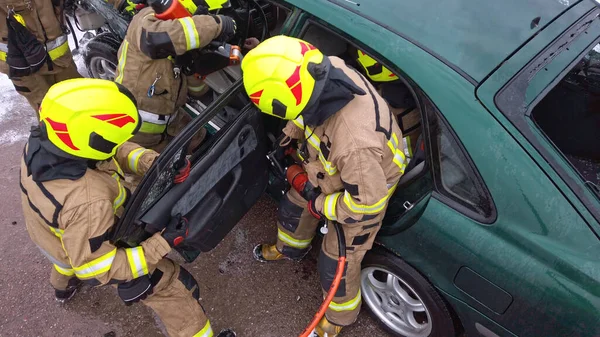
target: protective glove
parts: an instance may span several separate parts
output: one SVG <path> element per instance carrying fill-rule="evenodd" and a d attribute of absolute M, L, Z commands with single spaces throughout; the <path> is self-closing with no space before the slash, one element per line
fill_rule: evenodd
<path fill-rule="evenodd" d="M 323 214 L 316 209 L 315 203 L 317 198 L 320 194 L 316 193 L 314 193 L 314 194 L 310 200 L 308 202 L 307 209 L 312 216 L 318 220 L 320 220 L 323 218 Z"/>
<path fill-rule="evenodd" d="M 175 247 L 183 242 L 189 233 L 189 224 L 187 219 L 179 214 L 173 217 L 169 223 L 165 228 L 162 233 L 162 237 L 166 240 L 171 247 Z"/>
<path fill-rule="evenodd" d="M 213 17 L 217 23 L 217 24 L 221 24 L 221 33 L 214 39 L 218 41 L 226 42 L 233 38 L 235 34 L 237 29 L 236 22 L 231 18 L 227 16 L 221 15 L 213 15 Z"/>
<path fill-rule="evenodd" d="M 206 6 L 198 5 L 196 11 L 192 14 L 195 15 L 208 15 L 209 13 L 208 8 Z"/>
<path fill-rule="evenodd" d="M 149 275 L 145 275 L 127 282 L 121 283 L 117 286 L 118 294 L 124 303 L 128 306 L 145 299 L 152 293 L 153 287 Z"/>
<path fill-rule="evenodd" d="M 184 157 L 181 161 L 176 167 L 177 172 L 174 178 L 174 183 L 177 184 L 184 182 L 189 176 L 191 167 L 191 163 L 188 159 Z"/>

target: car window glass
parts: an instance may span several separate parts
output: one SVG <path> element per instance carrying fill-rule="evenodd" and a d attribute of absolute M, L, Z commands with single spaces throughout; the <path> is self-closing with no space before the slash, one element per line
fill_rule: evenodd
<path fill-rule="evenodd" d="M 560 80 L 532 110 L 530 116 L 533 121 L 533 128 L 542 132 L 544 141 L 549 145 L 554 147 L 564 155 L 572 166 L 580 175 L 583 181 L 596 192 L 600 181 L 600 44 L 596 46 Z"/>
<path fill-rule="evenodd" d="M 436 184 L 439 192 L 457 202 L 471 212 L 476 213 L 475 218 L 488 218 L 492 215 L 493 205 L 491 198 L 487 190 L 483 184 L 479 175 L 473 167 L 470 159 L 466 154 L 456 137 L 447 124 L 437 112 L 435 115 L 436 120 L 431 122 L 434 152 L 437 158 L 437 172 L 440 179 L 438 183 Z"/>

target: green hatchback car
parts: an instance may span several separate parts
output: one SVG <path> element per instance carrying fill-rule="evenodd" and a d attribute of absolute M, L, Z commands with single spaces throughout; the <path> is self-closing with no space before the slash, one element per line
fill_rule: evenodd
<path fill-rule="evenodd" d="M 421 119 L 422 135 L 411 166 L 393 196 L 375 247 L 363 260 L 362 291 L 365 308 L 394 336 L 426 337 L 473 336 L 600 336 L 600 53 L 600 8 L 591 0 L 431 0 L 409 1 L 379 0 L 282 0 L 259 2 L 257 20 L 269 21 L 267 33 L 292 35 L 307 40 L 327 54 L 339 56 L 351 63 L 356 49 L 364 52 L 395 73 L 409 90 Z M 215 247 L 265 191 L 278 199 L 287 187 L 265 157 L 282 128 L 281 121 L 260 114 L 244 94 L 238 72 L 227 71 L 228 87 L 215 93 L 206 106 L 187 109 L 198 117 L 170 144 L 141 183 L 117 229 L 116 238 L 122 242 L 138 241 L 149 227 L 167 223 L 173 214 L 186 215 L 192 225 L 189 241 L 178 251 L 189 261 Z M 190 139 L 204 127 L 210 132 L 201 148 L 189 150 L 193 167 L 187 182 L 172 185 L 173 166 L 185 153 Z"/>

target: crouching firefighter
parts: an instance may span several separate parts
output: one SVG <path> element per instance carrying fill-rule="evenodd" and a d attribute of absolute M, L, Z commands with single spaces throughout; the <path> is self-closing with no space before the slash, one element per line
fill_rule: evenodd
<path fill-rule="evenodd" d="M 52 85 L 63 80 L 80 77 L 70 51 L 64 23 L 63 6 L 63 0 L 0 0 L 0 55 L 0 72 L 7 74 L 11 80 L 17 92 L 24 96 L 37 113 L 44 95 Z"/>
<path fill-rule="evenodd" d="M 189 272 L 164 256 L 174 247 L 186 239 L 188 228 L 185 218 L 174 218 L 162 232 L 156 233 L 135 247 L 117 248 L 109 240 L 116 218 L 120 215 L 130 193 L 123 185 L 123 172 L 144 175 L 159 154 L 128 141 L 141 125 L 134 97 L 126 88 L 113 82 L 96 79 L 73 79 L 52 86 L 42 102 L 40 111 L 41 123 L 31 133 L 23 154 L 20 179 L 22 203 L 27 229 L 31 238 L 53 265 L 50 278 L 57 300 L 63 303 L 71 298 L 83 281 L 92 285 L 117 284 L 118 294 L 127 305 L 140 301 L 154 310 L 163 322 L 170 336 L 213 336 L 211 326 L 199 302 L 198 284 Z M 176 182 L 184 180 L 190 172 L 185 169 L 175 173 Z M 219 336 L 234 336 L 230 330 Z"/>
<path fill-rule="evenodd" d="M 187 52 L 204 47 L 213 40 L 226 41 L 234 36 L 236 29 L 234 20 L 226 16 L 218 15 L 191 15 L 173 19 L 167 19 L 171 7 L 163 8 L 167 2 L 184 13 L 195 13 L 198 8 L 205 13 L 205 7 L 197 7 L 192 0 L 151 1 L 153 7 L 145 8 L 135 15 L 128 28 L 127 34 L 118 52 L 119 61 L 115 81 L 131 90 L 138 102 L 142 123 L 140 132 L 131 140 L 143 146 L 160 152 L 172 137 L 179 133 L 191 119 L 184 111 L 180 111 L 187 101 L 188 91 L 196 96 L 204 94 L 208 88 L 199 80 L 191 76 L 184 76 L 182 71 L 187 65 L 179 64 L 180 57 Z M 205 129 L 201 134 L 192 141 L 191 150 L 200 144 L 205 135 Z"/>
<path fill-rule="evenodd" d="M 279 205 L 277 244 L 259 244 L 254 250 L 254 256 L 261 262 L 285 259 L 300 260 L 308 253 L 319 221 L 326 218 L 342 225 L 347 245 L 347 266 L 338 290 L 325 315 L 314 332 L 319 336 L 336 336 L 342 328 L 355 322 L 360 309 L 361 300 L 360 285 L 360 264 L 365 254 L 371 247 L 378 231 L 388 203 L 405 168 L 405 156 L 401 146 L 402 134 L 386 103 L 363 76 L 345 64 L 340 58 L 324 56 L 318 49 L 303 40 L 278 35 L 263 42 L 247 54 L 242 63 L 244 86 L 250 98 L 264 113 L 289 120 L 283 131 L 285 136 L 279 144 L 282 151 L 288 153 L 289 147 L 294 147 L 302 162 L 303 168 L 311 185 L 317 188 L 317 193 L 298 187 L 294 180 L 291 188 Z M 321 283 L 324 293 L 328 290 L 334 278 L 338 256 L 337 231 L 329 230 L 322 243 L 318 264 Z"/>

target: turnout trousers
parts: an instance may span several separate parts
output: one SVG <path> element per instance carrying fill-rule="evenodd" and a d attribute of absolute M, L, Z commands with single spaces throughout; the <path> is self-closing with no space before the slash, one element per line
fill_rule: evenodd
<path fill-rule="evenodd" d="M 81 77 L 73 60 L 71 52 L 67 52 L 66 54 L 53 61 L 53 70 L 49 70 L 47 64 L 35 73 L 28 76 L 10 78 L 17 92 L 26 98 L 29 103 L 35 111 L 39 120 L 39 108 L 44 97 L 51 86 L 59 82 L 69 79 Z"/>
<path fill-rule="evenodd" d="M 142 302 L 153 310 L 161 319 L 171 337 L 213 337 L 213 332 L 209 321 L 199 302 L 199 290 L 197 282 L 189 272 L 169 259 L 163 258 L 157 265 L 156 269 L 152 272 L 152 276 L 160 277 L 151 294 Z M 75 275 L 68 258 L 61 245 L 60 240 L 49 231 L 32 228 L 28 225 L 30 236 L 43 253 L 53 264 L 50 279 L 51 286 L 59 290 L 65 290 L 69 282 Z"/>
<path fill-rule="evenodd" d="M 346 243 L 346 264 L 344 274 L 337 292 L 326 313 L 327 320 L 334 324 L 341 326 L 346 326 L 355 322 L 360 311 L 361 300 L 360 279 L 361 263 L 365 254 L 372 246 L 375 237 L 381 225 L 381 221 L 375 222 L 359 222 L 352 224 L 340 224 L 344 231 Z M 300 259 L 310 250 L 312 240 L 316 233 L 318 222 L 307 210 L 307 202 L 292 188 L 284 197 L 279 205 L 278 216 L 278 225 L 277 248 L 282 254 L 291 259 Z M 318 260 L 318 270 L 322 289 L 325 296 L 334 278 L 339 254 L 337 234 L 334 228 L 330 226 L 322 242 Z"/>

